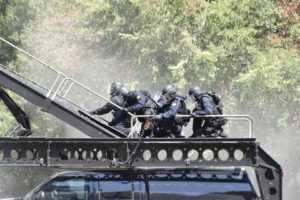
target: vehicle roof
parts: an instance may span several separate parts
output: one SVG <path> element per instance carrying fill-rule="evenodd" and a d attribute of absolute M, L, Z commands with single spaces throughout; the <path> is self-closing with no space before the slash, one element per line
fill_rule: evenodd
<path fill-rule="evenodd" d="M 70 170 L 57 173 L 54 177 L 65 176 L 63 177 L 70 176 L 88 176 L 97 175 L 105 173 L 113 174 L 114 173 L 133 173 L 142 174 L 147 171 L 149 173 L 193 173 L 214 174 L 228 174 L 238 176 L 244 175 L 245 169 L 241 167 L 228 167 L 216 168 L 208 167 L 206 168 L 197 168 L 193 169 L 175 168 L 172 169 L 168 168 L 151 168 L 141 169 L 133 168 L 123 169 L 125 168 L 119 169 L 121 168 L 115 169 L 108 169 L 86 170 Z"/>

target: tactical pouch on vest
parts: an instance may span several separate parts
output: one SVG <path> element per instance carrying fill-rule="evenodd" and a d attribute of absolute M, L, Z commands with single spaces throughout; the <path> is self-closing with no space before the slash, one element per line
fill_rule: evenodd
<path fill-rule="evenodd" d="M 228 120 L 226 118 L 222 117 L 218 117 L 218 118 L 211 119 L 207 121 L 208 125 L 212 127 L 220 127 L 226 124 Z"/>

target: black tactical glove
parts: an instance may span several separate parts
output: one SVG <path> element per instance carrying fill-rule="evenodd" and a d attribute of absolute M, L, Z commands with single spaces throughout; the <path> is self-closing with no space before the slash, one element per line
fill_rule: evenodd
<path fill-rule="evenodd" d="M 89 111 L 90 116 L 91 115 L 94 115 L 95 113 L 95 111 Z"/>
<path fill-rule="evenodd" d="M 122 110 L 128 113 L 128 112 L 133 113 L 132 110 L 132 108 L 130 107 L 126 107 L 128 108 L 123 108 Z"/>
<path fill-rule="evenodd" d="M 111 122 L 108 122 L 109 127 L 110 126 L 111 126 L 115 125 Z"/>
<path fill-rule="evenodd" d="M 133 113 L 133 108 L 132 107 L 128 107 L 124 109 L 128 110 L 126 111 L 129 112 Z"/>
<path fill-rule="evenodd" d="M 162 120 L 162 115 L 160 114 L 158 115 L 156 115 L 149 119 L 152 121 L 158 121 Z"/>

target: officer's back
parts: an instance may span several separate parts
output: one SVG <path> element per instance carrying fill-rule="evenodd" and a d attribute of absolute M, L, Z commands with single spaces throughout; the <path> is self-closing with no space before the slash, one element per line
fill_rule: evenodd
<path fill-rule="evenodd" d="M 111 84 L 110 90 L 110 94 L 111 96 L 110 101 L 119 106 L 122 107 L 124 106 L 125 102 L 122 95 L 120 94 L 120 90 L 123 86 L 123 84 L 119 82 L 115 82 Z M 112 113 L 114 117 L 115 116 L 120 112 L 120 109 L 113 105 L 112 103 L 108 102 L 105 105 L 97 109 L 90 112 L 90 114 L 97 115 L 101 115 L 106 114 L 112 111 L 115 111 Z"/>
<path fill-rule="evenodd" d="M 142 92 L 138 91 L 129 91 L 126 87 L 122 87 L 120 91 L 120 94 L 123 96 L 125 103 L 123 110 L 117 115 L 114 118 L 110 124 L 112 125 L 118 123 L 118 122 L 123 120 L 130 115 L 127 113 L 129 112 L 133 114 L 139 115 L 143 114 L 143 110 L 146 104 L 147 100 L 147 98 Z"/>
<path fill-rule="evenodd" d="M 158 130 L 156 136 L 161 137 L 169 137 L 180 136 L 180 134 L 182 130 L 183 123 L 179 119 L 175 118 L 176 115 L 181 113 L 184 108 L 184 106 L 181 101 L 185 99 L 184 98 L 176 94 L 176 92 L 175 88 L 171 85 L 167 85 L 163 88 L 158 111 L 159 113 L 152 118 L 152 121 L 155 121 L 158 125 Z"/>

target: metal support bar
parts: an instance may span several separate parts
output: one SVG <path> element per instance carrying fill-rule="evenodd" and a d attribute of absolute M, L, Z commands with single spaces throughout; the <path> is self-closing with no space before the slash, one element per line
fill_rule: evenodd
<path fill-rule="evenodd" d="M 8 136 L 11 136 L 16 133 L 16 129 L 17 131 L 21 126 L 19 123 L 12 131 L 10 135 Z"/>
<path fill-rule="evenodd" d="M 200 116 L 196 116 L 196 118 L 209 118 L 224 117 L 230 120 L 237 121 L 247 121 L 249 126 L 249 132 L 248 130 L 249 136 L 249 138 L 254 138 L 254 121 L 252 116 L 248 115 L 200 115 L 202 116 L 198 115 Z M 132 117 L 131 121 L 131 125 L 132 129 L 128 137 L 132 138 L 133 137 L 135 128 L 134 125 L 137 125 L 132 122 L 137 121 L 137 118 L 145 118 L 154 116 L 152 115 L 137 115 L 134 117 Z M 175 117 L 189 118 L 192 116 L 188 115 L 176 115 Z"/>
<path fill-rule="evenodd" d="M 123 168 L 134 167 L 178 167 L 191 168 L 207 166 L 221 167 L 222 166 L 248 166 L 253 167 L 257 166 L 257 146 L 259 144 L 252 139 L 145 139 L 141 141 L 136 152 L 133 156 L 130 155 L 134 150 L 139 142 L 137 139 L 116 139 L 112 140 L 106 139 L 65 139 L 31 138 L 21 138 L 17 139 L 9 138 L 0 138 L 0 166 L 38 166 L 82 168 L 96 168 L 100 167 L 105 168 L 119 167 Z M 132 160 L 126 165 L 117 165 L 129 159 Z"/>
<path fill-rule="evenodd" d="M 5 132 L 1 135 L 2 137 L 7 135 L 9 131 L 11 131 L 13 128 L 14 127 L 19 123 L 16 121 L 15 120 L 7 130 L 5 130 Z"/>
<path fill-rule="evenodd" d="M 256 170 L 256 177 L 259 182 L 260 182 L 260 187 L 262 194 L 263 199 L 281 200 L 282 198 L 282 174 L 283 172 L 281 166 L 273 159 L 272 159 L 259 145 L 257 149 L 258 163 L 258 167 Z"/>
<path fill-rule="evenodd" d="M 47 98 L 50 98 L 51 94 L 55 87 L 58 82 L 61 75 L 62 74 L 58 73 L 57 74 L 56 78 L 54 82 L 50 88 L 47 94 L 46 95 Z"/>

